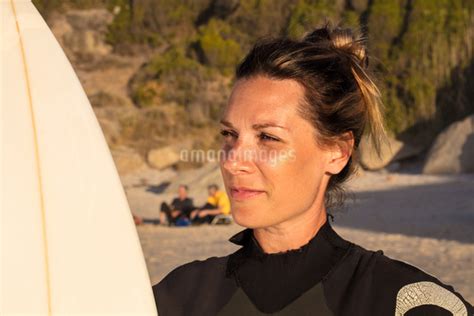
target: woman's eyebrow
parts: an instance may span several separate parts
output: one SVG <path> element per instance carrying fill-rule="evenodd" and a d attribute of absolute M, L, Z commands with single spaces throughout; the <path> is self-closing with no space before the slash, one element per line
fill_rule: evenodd
<path fill-rule="evenodd" d="M 262 123 L 254 124 L 253 123 L 252 128 L 257 130 L 260 129 L 271 127 L 273 127 L 289 130 L 285 127 L 272 122 L 264 122 L 266 123 Z M 234 128 L 234 126 L 228 121 L 224 120 L 220 120 L 220 123 L 229 127 Z"/>
<path fill-rule="evenodd" d="M 269 127 L 274 127 L 283 129 L 287 130 L 287 128 L 285 127 L 272 122 L 269 122 L 265 123 L 253 124 L 252 127 L 254 129 L 261 129 Z"/>
<path fill-rule="evenodd" d="M 234 128 L 234 126 L 228 121 L 222 119 L 221 121 L 220 119 L 220 123 L 224 125 L 229 127 Z"/>

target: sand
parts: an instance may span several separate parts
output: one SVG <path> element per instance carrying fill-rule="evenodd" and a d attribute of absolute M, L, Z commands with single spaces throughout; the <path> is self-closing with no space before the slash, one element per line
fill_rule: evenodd
<path fill-rule="evenodd" d="M 351 182 L 350 186 L 353 198 L 347 201 L 345 209 L 335 212 L 336 216 L 333 225 L 341 236 L 368 249 L 375 250 L 381 249 L 389 257 L 407 262 L 435 276 L 444 283 L 452 286 L 470 302 L 474 303 L 474 175 L 448 176 L 432 176 L 413 174 L 378 172 L 366 172 Z M 226 226 L 168 227 L 146 224 L 137 227 L 145 256 L 152 283 L 157 283 L 169 272 L 180 265 L 195 260 L 200 260 L 213 256 L 224 256 L 236 250 L 236 246 L 226 240 L 243 228 L 235 224 Z M 138 215 L 149 216 L 156 214 L 161 201 L 169 201 L 174 194 L 170 191 L 156 193 L 155 184 L 136 185 L 136 183 L 125 187 L 132 210 Z M 203 202 L 206 194 L 200 194 L 198 202 Z M 168 173 L 168 177 L 179 178 L 176 174 Z M 157 177 L 157 181 L 166 181 L 165 177 Z"/>

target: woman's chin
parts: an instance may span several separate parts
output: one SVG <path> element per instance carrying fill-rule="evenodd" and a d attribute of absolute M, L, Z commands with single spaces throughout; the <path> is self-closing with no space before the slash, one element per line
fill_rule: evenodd
<path fill-rule="evenodd" d="M 260 209 L 257 213 L 254 209 L 240 208 L 232 209 L 232 215 L 235 223 L 241 226 L 248 228 L 255 228 L 268 227 L 273 223 L 268 222 L 268 218 L 265 218 L 265 212 Z"/>
<path fill-rule="evenodd" d="M 244 208 L 239 208 L 235 209 L 232 209 L 232 215 L 235 222 L 236 223 L 241 226 L 249 228 L 254 228 L 259 226 L 260 221 L 259 217 L 256 213 L 255 215 L 255 210 L 252 210 Z"/>

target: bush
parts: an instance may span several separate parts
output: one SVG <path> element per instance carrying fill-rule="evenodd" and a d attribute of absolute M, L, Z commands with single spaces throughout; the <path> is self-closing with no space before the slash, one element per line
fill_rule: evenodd
<path fill-rule="evenodd" d="M 198 42 L 202 59 L 204 63 L 218 69 L 223 73 L 230 74 L 241 57 L 242 53 L 240 46 L 235 40 L 231 38 L 233 32 L 231 27 L 222 21 L 213 19 L 209 21 L 209 23 L 201 27 L 199 31 Z"/>
<path fill-rule="evenodd" d="M 127 52 L 132 47 L 137 44 L 152 48 L 169 45 L 169 44 L 178 45 L 185 43 L 195 34 L 195 30 L 193 22 L 197 17 L 198 13 L 207 5 L 207 0 L 185 0 L 181 1 L 167 0 L 108 0 L 108 6 L 111 11 L 116 13 L 113 23 L 110 25 L 107 38 L 109 43 L 114 46 L 115 50 L 119 52 Z"/>
<path fill-rule="evenodd" d="M 184 106 L 197 98 L 202 89 L 202 84 L 210 79 L 212 72 L 204 67 L 196 61 L 186 56 L 181 48 L 173 48 L 162 54 L 155 55 L 147 65 L 141 69 L 132 81 L 131 86 L 132 98 L 139 107 L 146 107 L 160 103 L 166 103 L 173 102 L 178 104 Z"/>
<path fill-rule="evenodd" d="M 455 65 L 466 65 L 472 57 L 464 42 L 469 33 L 469 12 L 473 12 L 472 4 L 470 9 L 462 6 L 460 0 L 414 1 L 407 4 L 404 0 L 390 2 L 379 0 L 372 3 L 369 21 L 369 31 L 371 47 L 374 55 L 380 59 L 379 69 L 385 76 L 383 91 L 387 109 L 387 119 L 389 127 L 396 133 L 401 133 L 410 129 L 420 122 L 427 122 L 434 121 L 437 109 L 436 101 L 438 88 L 449 82 L 451 73 Z M 443 126 L 435 126 L 435 131 Z"/>
<path fill-rule="evenodd" d="M 337 20 L 339 13 L 336 5 L 337 1 L 326 0 L 322 1 L 300 0 L 293 9 L 289 19 L 286 31 L 287 35 L 294 38 L 299 38 L 306 32 L 310 31 L 319 25 L 321 25 L 329 20 Z"/>

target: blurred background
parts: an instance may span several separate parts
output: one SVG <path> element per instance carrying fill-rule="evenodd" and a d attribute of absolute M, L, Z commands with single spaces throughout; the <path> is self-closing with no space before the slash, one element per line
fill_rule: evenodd
<path fill-rule="evenodd" d="M 133 213 L 139 216 L 157 219 L 160 203 L 175 198 L 179 184 L 187 184 L 196 205 L 205 204 L 208 184 L 217 183 L 223 188 L 218 163 L 205 161 L 186 162 L 179 159 L 180 149 L 199 150 L 219 149 L 220 143 L 217 121 L 232 87 L 234 67 L 258 38 L 285 35 L 296 38 L 327 21 L 359 29 L 367 36 L 370 62 L 383 95 L 391 149 L 384 148 L 381 159 L 376 158 L 369 144 L 362 142 L 359 174 L 347 185 L 352 195 L 343 209 L 337 210 L 334 225 L 341 235 L 369 249 L 383 249 L 387 255 L 413 264 L 453 286 L 470 302 L 474 302 L 474 142 L 474 1 L 470 0 L 239 0 L 82 0 L 33 0 L 35 5 L 47 22 L 72 64 L 89 98 L 112 153 Z M 236 248 L 226 240 L 242 228 L 236 225 L 188 227 L 182 228 L 145 224 L 137 226 L 152 282 L 156 283 L 175 267 L 192 260 L 227 254 Z"/>

